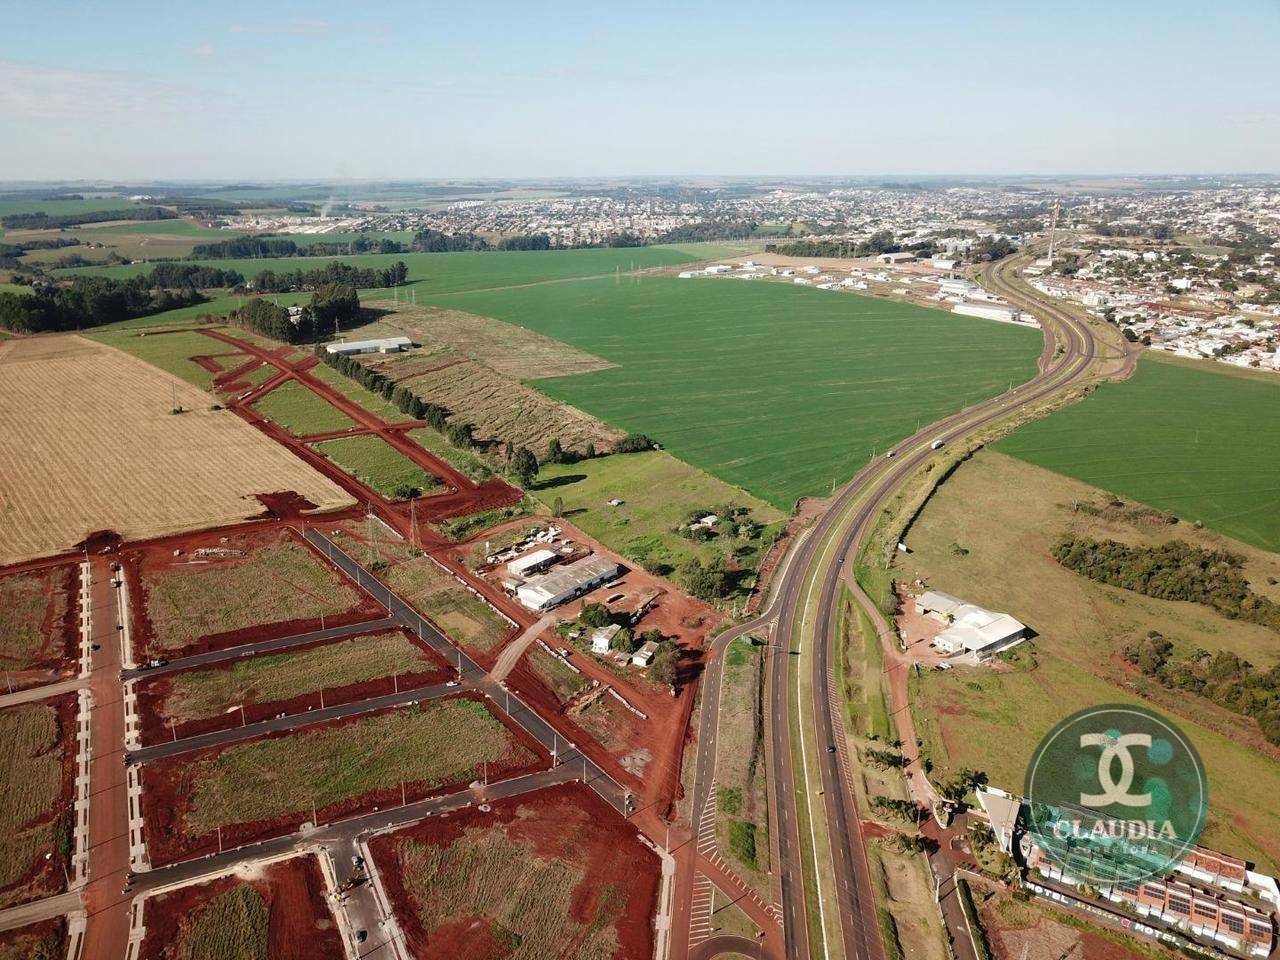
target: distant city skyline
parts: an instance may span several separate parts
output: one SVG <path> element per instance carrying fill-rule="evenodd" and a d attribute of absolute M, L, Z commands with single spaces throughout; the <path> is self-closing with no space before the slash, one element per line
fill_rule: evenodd
<path fill-rule="evenodd" d="M 135 2 L 89 7 L 64 2 L 0 5 L 7 40 L 0 53 L 0 180 L 101 179 L 335 180 L 669 176 L 1072 175 L 1278 172 L 1280 164 L 1280 3 L 1236 0 L 1205 7 L 1187 2 L 1008 6 L 996 3 L 887 5 L 812 2 L 794 13 L 760 3 L 649 4 L 625 9 L 611 5 L 494 3 L 460 12 L 402 1 L 363 7 L 327 2 L 253 4 L 232 0 L 212 8 Z"/>

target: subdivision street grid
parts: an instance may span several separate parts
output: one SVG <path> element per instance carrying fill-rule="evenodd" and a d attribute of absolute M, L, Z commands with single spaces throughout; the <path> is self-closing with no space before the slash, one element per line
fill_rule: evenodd
<path fill-rule="evenodd" d="M 418 523 L 510 504 L 519 494 L 500 480 L 477 484 L 404 438 L 402 433 L 308 372 L 315 359 L 296 361 L 220 331 L 202 331 L 278 371 L 229 407 L 349 491 L 360 506 L 309 522 L 291 515 L 282 520 L 381 610 L 382 616 L 189 654 L 152 666 L 135 664 L 130 634 L 138 603 L 114 560 L 129 544 L 86 556 L 83 571 L 91 647 L 88 677 L 61 681 L 41 693 L 22 691 L 11 703 L 87 688 L 91 697 L 86 879 L 62 894 L 0 912 L 0 931 L 56 915 L 71 917 L 71 957 L 133 957 L 145 931 L 146 896 L 232 873 L 243 866 L 315 852 L 323 857 L 348 955 L 403 957 L 409 949 L 375 873 L 362 845 L 373 833 L 579 780 L 630 821 L 664 865 L 654 944 L 658 958 L 739 954 L 774 957 L 829 956 L 882 960 L 884 952 L 867 860 L 841 703 L 836 616 L 841 588 L 847 588 L 876 627 L 884 649 L 884 668 L 909 788 L 935 849 L 930 859 L 953 952 L 962 960 L 979 958 L 956 890 L 951 841 L 963 835 L 963 823 L 945 827 L 932 821 L 937 797 L 922 768 L 908 704 L 907 669 L 892 629 L 852 575 L 855 560 L 871 542 L 880 513 L 943 444 L 955 444 L 1012 414 L 1051 400 L 1094 374 L 1102 352 L 1089 325 L 1046 303 L 1035 303 L 1047 339 L 1038 372 L 1029 382 L 928 425 L 894 447 L 894 458 L 876 458 L 835 494 L 814 524 L 794 539 L 769 584 L 764 612 L 719 633 L 706 652 L 692 794 L 693 824 L 670 820 L 666 810 L 641 801 L 589 744 L 577 742 L 396 593 L 321 527 L 371 514 L 402 541 L 422 548 L 512 624 L 512 636 L 534 627 L 535 618 L 445 554 L 446 541 Z M 138 769 L 163 760 L 404 707 L 466 695 L 482 697 L 491 710 L 531 739 L 548 757 L 543 769 L 348 816 L 163 866 L 148 864 Z M 394 628 L 401 628 L 431 649 L 457 677 L 206 733 L 143 744 L 138 740 L 137 683 Z M 764 710 L 776 903 L 757 895 L 719 855 L 714 844 L 716 737 L 723 655 L 732 639 L 750 634 L 767 638 Z M 376 435 L 444 481 L 445 493 L 428 498 L 415 514 L 341 471 L 250 405 L 288 380 L 301 383 L 355 421 L 359 433 Z M 755 940 L 713 935 L 698 912 L 711 885 L 728 897 L 761 932 Z M 982 278 L 1015 304 L 1024 293 L 1009 285 L 1005 261 Z M 1118 373 L 1131 372 L 1135 355 L 1125 353 Z"/>

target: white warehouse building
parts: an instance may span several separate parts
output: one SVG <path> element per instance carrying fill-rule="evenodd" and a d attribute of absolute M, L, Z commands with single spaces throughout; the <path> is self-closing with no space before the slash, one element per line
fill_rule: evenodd
<path fill-rule="evenodd" d="M 410 338 L 402 336 L 356 341 L 340 341 L 327 344 L 325 348 L 330 355 L 353 355 L 371 353 L 398 353 L 410 348 L 413 344 Z"/>
<path fill-rule="evenodd" d="M 944 654 L 971 653 L 984 658 L 1025 638 L 1028 627 L 1007 614 L 987 610 L 940 591 L 928 591 L 915 599 L 916 612 L 949 626 L 933 639 L 932 645 Z"/>
<path fill-rule="evenodd" d="M 623 569 L 608 558 L 593 554 L 559 567 L 543 575 L 528 580 L 516 587 L 516 596 L 520 603 L 530 610 L 539 611 L 547 610 L 581 595 L 618 576 Z"/>
<path fill-rule="evenodd" d="M 952 308 L 952 312 L 957 314 L 978 317 L 1011 323 L 1023 323 L 1022 312 L 1018 308 L 1000 304 L 978 303 L 958 303 Z"/>

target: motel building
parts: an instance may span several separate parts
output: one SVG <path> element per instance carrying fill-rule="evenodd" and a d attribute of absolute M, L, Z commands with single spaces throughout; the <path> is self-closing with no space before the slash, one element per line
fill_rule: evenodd
<path fill-rule="evenodd" d="M 1108 873 L 1084 847 L 1073 847 L 1064 859 L 1046 854 L 1033 835 L 1024 831 L 1025 804 L 1020 798 L 990 787 L 978 790 L 979 806 L 988 819 L 1001 850 L 1024 866 L 1027 885 L 1033 889 L 1042 883 L 1057 895 L 1061 892 L 1094 912 L 1103 906 L 1131 932 L 1147 935 L 1177 946 L 1180 938 L 1228 957 L 1267 958 L 1275 945 L 1275 917 L 1280 908 L 1280 887 L 1275 878 L 1253 871 L 1244 860 L 1200 847 L 1191 847 L 1169 874 L 1138 881 L 1120 880 L 1109 885 L 1088 879 Z"/>

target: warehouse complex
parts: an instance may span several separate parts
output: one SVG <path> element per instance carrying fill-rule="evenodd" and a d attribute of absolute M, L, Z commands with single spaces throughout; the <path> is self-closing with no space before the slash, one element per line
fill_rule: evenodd
<path fill-rule="evenodd" d="M 530 610 L 545 611 L 580 596 L 618 576 L 623 572 L 618 564 L 598 554 L 592 554 L 562 566 L 555 567 L 545 574 L 515 583 L 515 594 L 520 603 Z"/>
<path fill-rule="evenodd" d="M 947 655 L 968 653 L 985 658 L 1020 641 L 1027 636 L 1028 628 L 1010 615 L 991 611 L 963 601 L 947 593 L 931 590 L 920 595 L 914 600 L 917 613 L 948 626 L 932 640 L 932 645 L 940 652 Z"/>

